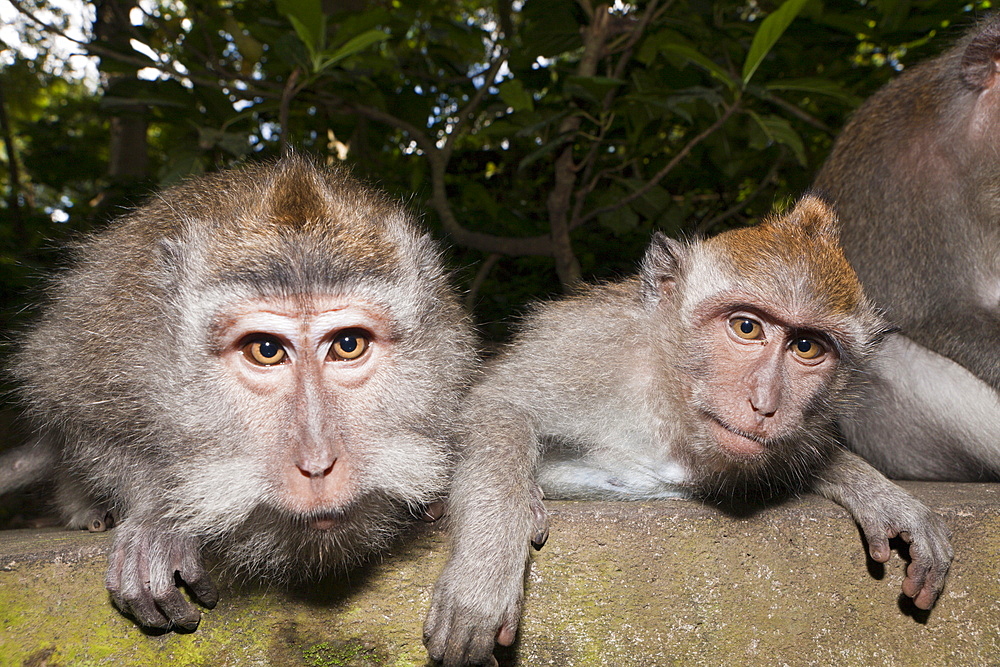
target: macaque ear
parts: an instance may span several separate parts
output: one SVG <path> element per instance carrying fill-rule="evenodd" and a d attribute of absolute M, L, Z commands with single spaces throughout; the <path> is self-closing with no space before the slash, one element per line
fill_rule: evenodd
<path fill-rule="evenodd" d="M 815 193 L 807 193 L 799 200 L 791 211 L 777 220 L 775 224 L 792 229 L 798 229 L 813 237 L 829 237 L 835 240 L 839 239 L 840 225 L 834 207 L 823 198 Z"/>
<path fill-rule="evenodd" d="M 1000 20 L 993 20 L 969 43 L 963 55 L 961 65 L 961 77 L 963 82 L 972 89 L 978 91 L 990 88 L 995 84 L 997 75 L 1000 70 Z"/>
<path fill-rule="evenodd" d="M 641 264 L 640 274 L 643 299 L 646 303 L 656 303 L 664 293 L 671 290 L 676 282 L 680 269 L 680 265 L 687 253 L 687 248 L 683 243 L 670 238 L 659 232 L 655 232 Z"/>

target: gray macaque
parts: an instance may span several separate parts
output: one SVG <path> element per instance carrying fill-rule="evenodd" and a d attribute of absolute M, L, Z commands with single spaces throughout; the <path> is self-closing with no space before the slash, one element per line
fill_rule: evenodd
<path fill-rule="evenodd" d="M 820 199 L 806 196 L 791 212 L 755 227 L 727 232 L 708 240 L 683 243 L 655 235 L 636 278 L 585 288 L 574 296 L 538 307 L 503 353 L 488 364 L 484 378 L 468 393 L 465 408 L 469 429 L 450 493 L 452 552 L 435 590 L 424 633 L 429 655 L 447 665 L 490 664 L 495 642 L 506 646 L 515 641 L 530 541 L 538 545 L 547 538 L 546 516 L 535 480 L 547 498 L 612 499 L 701 498 L 721 504 L 758 503 L 786 494 L 813 490 L 844 506 L 862 528 L 872 559 L 884 563 L 891 555 L 889 539 L 898 536 L 907 541 L 911 558 L 901 590 L 920 608 L 931 608 L 940 592 L 953 555 L 947 531 L 939 517 L 838 443 L 836 417 L 854 408 L 857 389 L 886 329 L 838 247 L 835 215 Z"/>
<path fill-rule="evenodd" d="M 873 366 L 874 375 L 859 412 L 843 425 L 850 447 L 892 478 L 965 481 L 1000 481 L 1000 239 L 1000 17 L 994 13 L 941 56 L 908 70 L 873 96 L 853 115 L 816 179 L 815 188 L 835 202 L 842 224 L 842 244 L 867 293 L 902 334 L 891 337 Z"/>
<path fill-rule="evenodd" d="M 295 155 L 274 162 L 201 177 L 166 191 L 80 245 L 71 267 L 55 279 L 39 320 L 19 344 L 11 370 L 20 382 L 23 405 L 37 432 L 35 442 L 0 459 L 0 493 L 48 475 L 57 478 L 59 507 L 68 526 L 100 529 L 115 523 L 106 583 L 116 605 L 146 627 L 194 629 L 201 614 L 177 589 L 176 574 L 205 607 L 216 603 L 217 591 L 206 569 L 210 557 L 236 573 L 281 579 L 316 576 L 351 565 L 385 546 L 403 524 L 446 493 L 457 437 L 457 408 L 476 363 L 470 326 L 443 270 L 436 247 L 402 207 L 339 170 L 319 167 Z"/>

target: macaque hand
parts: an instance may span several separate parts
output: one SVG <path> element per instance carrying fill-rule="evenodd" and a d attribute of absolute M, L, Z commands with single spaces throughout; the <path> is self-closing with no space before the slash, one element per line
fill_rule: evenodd
<path fill-rule="evenodd" d="M 496 666 L 497 662 L 493 656 L 495 642 L 508 647 L 515 639 L 523 601 L 524 573 L 526 560 L 522 557 L 503 563 L 480 558 L 465 559 L 459 554 L 453 554 L 436 584 L 430 611 L 424 625 L 423 639 L 431 659 L 449 667 L 476 665 Z"/>
<path fill-rule="evenodd" d="M 903 593 L 912 599 L 917 608 L 927 610 L 933 607 L 943 588 L 954 553 L 949 538 L 949 531 L 942 519 L 928 508 L 911 497 L 907 496 L 892 508 L 858 522 L 865 535 L 871 557 L 879 563 L 887 563 L 891 554 L 889 540 L 898 536 L 909 545 L 910 562 L 907 567 L 902 587 Z"/>
<path fill-rule="evenodd" d="M 194 631 L 199 624 L 201 613 L 180 591 L 176 579 L 177 575 L 201 604 L 207 608 L 213 608 L 218 600 L 218 593 L 203 565 L 198 543 L 192 538 L 155 524 L 135 523 L 127 520 L 116 528 L 109 556 L 109 564 L 105 583 L 115 605 L 123 612 L 133 617 L 144 627 L 166 630 Z"/>

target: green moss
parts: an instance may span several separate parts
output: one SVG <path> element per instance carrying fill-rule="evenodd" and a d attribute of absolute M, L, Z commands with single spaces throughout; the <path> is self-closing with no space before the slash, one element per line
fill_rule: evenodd
<path fill-rule="evenodd" d="M 310 667 L 380 667 L 386 664 L 386 659 L 373 646 L 357 641 L 348 640 L 337 642 L 321 642 L 310 647 L 303 652 L 304 663 Z"/>

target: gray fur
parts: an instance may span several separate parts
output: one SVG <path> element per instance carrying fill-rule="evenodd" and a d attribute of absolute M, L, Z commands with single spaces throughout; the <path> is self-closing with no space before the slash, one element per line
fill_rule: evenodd
<path fill-rule="evenodd" d="M 475 363 L 470 328 L 440 263 L 437 249 L 402 207 L 338 170 L 318 168 L 305 158 L 295 157 L 195 179 L 165 192 L 80 245 L 73 266 L 53 281 L 48 305 L 20 347 L 11 370 L 20 382 L 23 404 L 39 434 L 34 448 L 20 455 L 34 474 L 50 464 L 60 483 L 59 503 L 69 525 L 106 512 L 118 522 L 109 559 L 108 586 L 116 603 L 146 626 L 193 628 L 200 615 L 173 586 L 176 570 L 204 604 L 213 604 L 216 596 L 202 562 L 211 553 L 224 568 L 248 575 L 282 579 L 314 576 L 351 565 L 382 548 L 419 506 L 439 499 L 446 491 L 456 439 L 455 414 Z M 334 431 L 349 457 L 353 495 L 348 505 L 328 508 L 341 522 L 332 530 L 318 530 L 279 502 L 278 469 L 288 460 L 281 454 L 297 437 L 289 406 L 238 390 L 217 349 L 216 330 L 249 299 L 277 299 L 296 304 L 315 295 L 365 301 L 385 312 L 393 350 L 360 390 L 338 390 L 336 402 L 309 414 L 317 433 Z M 0 476 L 4 489 L 33 476 Z M 149 583 L 139 573 L 149 568 Z"/>

